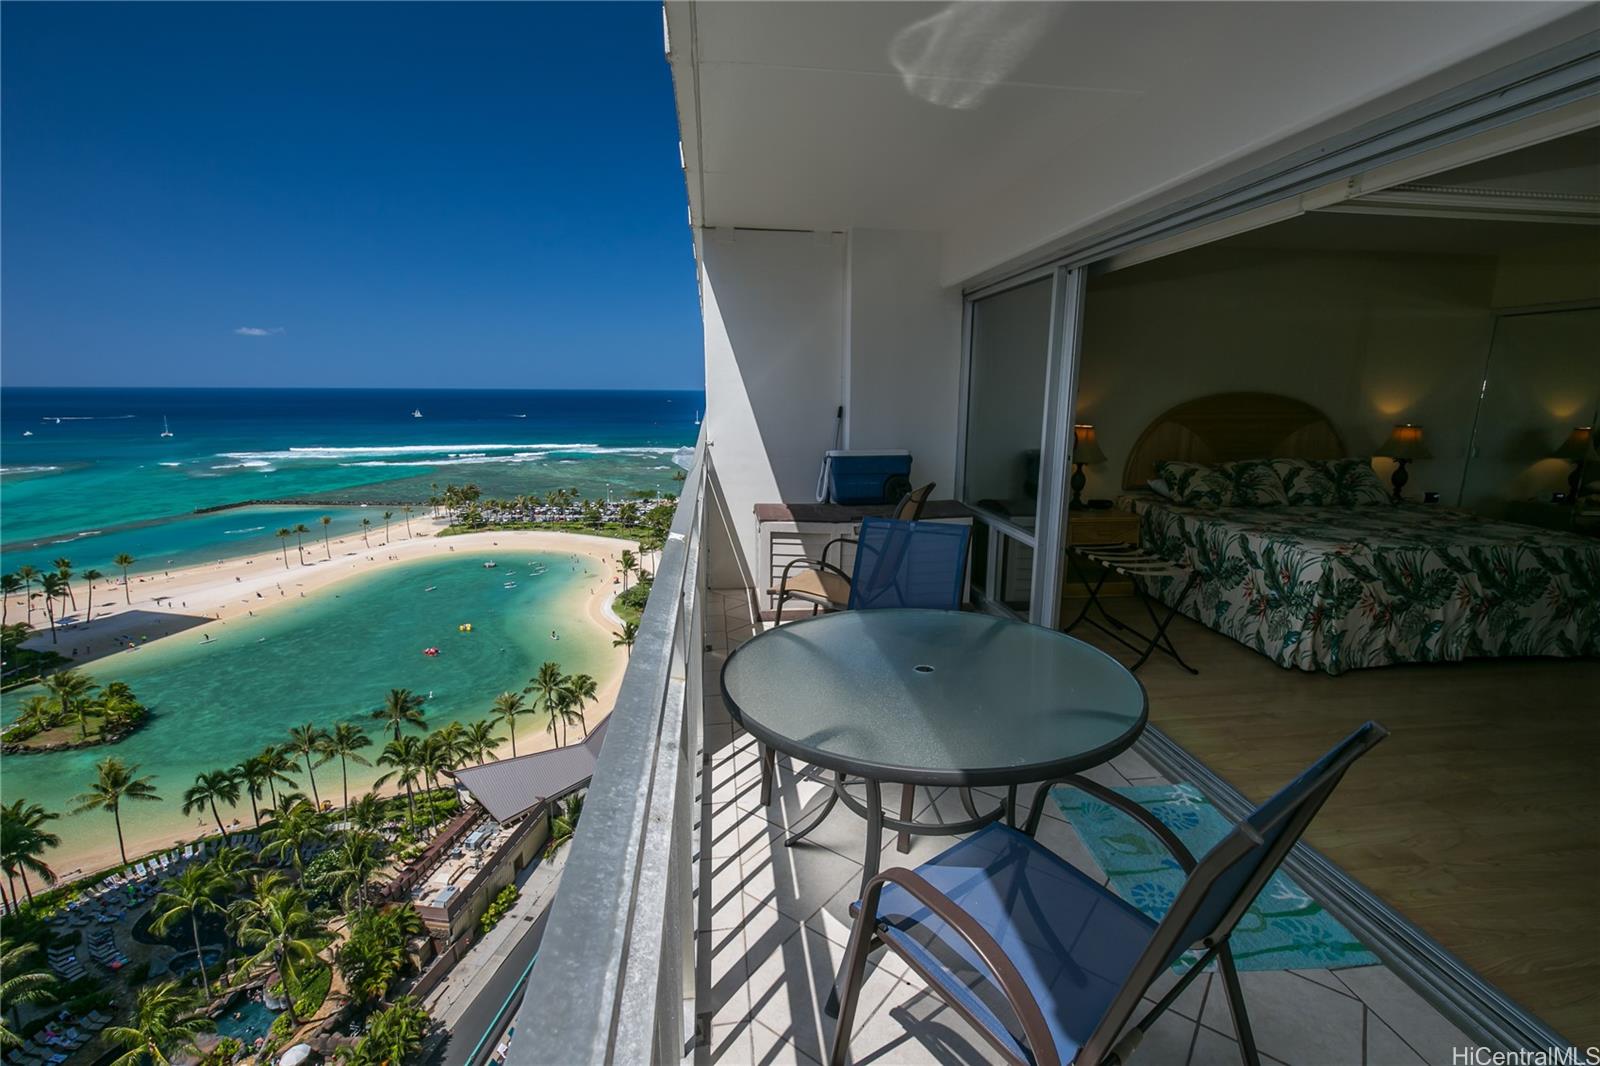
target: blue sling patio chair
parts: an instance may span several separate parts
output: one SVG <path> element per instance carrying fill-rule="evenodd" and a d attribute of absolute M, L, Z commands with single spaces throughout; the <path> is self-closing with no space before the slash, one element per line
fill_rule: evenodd
<path fill-rule="evenodd" d="M 842 563 L 844 546 L 859 543 L 856 536 L 835 537 L 825 544 L 818 559 L 800 558 L 792 560 L 784 567 L 777 587 L 768 591 L 775 599 L 775 624 L 780 624 L 785 603 L 792 598 L 812 605 L 814 614 L 820 611 L 847 609 L 850 605 L 853 577 L 837 565 L 829 561 L 830 552 L 838 546 Z M 890 517 L 900 522 L 914 522 L 920 519 L 923 510 L 936 485 L 930 482 L 905 494 L 894 507 Z"/>
<path fill-rule="evenodd" d="M 839 982 L 839 1014 L 830 1063 L 844 1066 L 868 954 L 881 944 L 894 951 L 983 1036 L 1004 1061 L 1035 1066 L 1126 1064 L 1153 1023 L 1214 958 L 1218 965 L 1246 1064 L 1259 1061 L 1228 939 L 1235 926 L 1352 764 L 1388 735 L 1382 726 L 1369 720 L 1251 814 L 1197 862 L 1172 832 L 1148 811 L 1111 790 L 1078 776 L 1040 785 L 1023 832 L 995 822 L 913 870 L 896 867 L 877 874 L 851 909 L 855 919 Z M 1189 876 L 1164 917 L 1155 921 L 1032 839 L 1051 787 L 1062 782 L 1087 792 L 1135 817 L 1167 847 Z M 1156 978 L 1193 947 L 1202 953 L 1153 1007 L 1135 1020 L 1142 998 Z"/>
<path fill-rule="evenodd" d="M 963 595 L 971 528 L 965 524 L 868 518 L 862 521 L 856 543 L 856 555 L 844 607 L 849 610 L 906 608 L 960 610 Z M 774 771 L 772 750 L 761 747 L 761 804 L 771 804 Z M 791 835 L 786 842 L 793 844 L 818 823 Z"/>

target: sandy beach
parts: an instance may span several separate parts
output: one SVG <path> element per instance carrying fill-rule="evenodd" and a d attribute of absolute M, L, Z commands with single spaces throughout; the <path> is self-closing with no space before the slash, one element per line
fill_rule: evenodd
<path fill-rule="evenodd" d="M 381 534 L 369 535 L 370 547 L 358 534 L 333 539 L 326 547 L 320 538 L 306 540 L 303 566 L 291 541 L 286 570 L 282 553 L 225 559 L 208 565 L 130 576 L 127 603 L 120 576 L 94 584 L 94 619 L 58 627 L 56 650 L 82 664 L 121 655 L 136 656 L 174 641 L 201 641 L 225 627 L 268 616 L 283 605 L 328 595 L 348 581 L 458 552 L 480 554 L 500 549 L 508 553 L 544 552 L 574 555 L 593 564 L 597 575 L 584 596 L 582 618 L 608 637 L 622 626 L 610 604 L 622 587 L 615 577 L 619 552 L 637 545 L 619 539 L 564 532 L 488 531 L 441 538 L 434 535 L 441 524 L 413 519 L 411 539 L 399 525 L 386 545 Z M 77 846 L 54 855 L 54 865 L 67 877 L 83 876 L 118 862 L 114 839 L 101 846 Z M 610 712 L 626 663 L 626 648 L 613 648 L 604 671 L 596 674 L 599 699 L 584 716 L 591 729 Z M 151 826 L 143 833 L 138 819 L 124 823 L 129 857 L 175 844 L 170 827 Z M 527 754 L 555 746 L 551 735 L 531 722 L 518 729 L 517 754 Z M 31 647 L 52 648 L 48 628 L 28 641 Z M 87 585 L 77 581 L 74 587 L 80 608 L 87 608 Z M 19 595 L 8 604 L 12 619 L 20 618 L 25 605 Z M 233 811 L 242 828 L 250 819 L 248 803 Z M 498 758 L 512 754 L 509 739 L 499 747 Z M 361 768 L 361 787 L 378 772 Z M 44 622 L 36 600 L 33 621 Z M 352 773 L 352 795 L 359 775 Z"/>

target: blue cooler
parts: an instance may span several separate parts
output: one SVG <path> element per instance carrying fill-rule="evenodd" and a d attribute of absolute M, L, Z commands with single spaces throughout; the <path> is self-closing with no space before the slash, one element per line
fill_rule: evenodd
<path fill-rule="evenodd" d="M 840 504 L 877 504 L 897 502 L 912 487 L 910 479 L 911 453 L 905 450 L 828 450 L 825 455 L 820 473 L 817 494 L 818 501 Z"/>

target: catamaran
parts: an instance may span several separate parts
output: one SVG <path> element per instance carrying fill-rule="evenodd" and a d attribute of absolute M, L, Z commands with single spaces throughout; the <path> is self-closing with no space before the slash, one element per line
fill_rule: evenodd
<path fill-rule="evenodd" d="M 163 429 L 160 435 L 161 438 L 172 438 L 174 435 L 170 429 L 167 416 L 163 415 Z"/>
<path fill-rule="evenodd" d="M 423 415 L 419 408 L 414 408 L 412 415 L 413 418 L 419 419 L 423 417 Z"/>

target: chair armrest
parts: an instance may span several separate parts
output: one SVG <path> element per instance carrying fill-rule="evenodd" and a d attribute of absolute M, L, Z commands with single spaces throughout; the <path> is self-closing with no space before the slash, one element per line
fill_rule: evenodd
<path fill-rule="evenodd" d="M 1079 775 L 1069 776 L 1041 783 L 1035 793 L 1024 832 L 1031 837 L 1035 835 L 1050 788 L 1064 783 L 1088 793 L 1118 809 L 1151 831 L 1172 854 L 1187 875 L 1195 869 L 1197 860 L 1177 836 L 1147 809 L 1119 795 L 1113 790 Z"/>
<path fill-rule="evenodd" d="M 841 545 L 840 559 L 842 565 L 843 560 L 842 549 L 842 545 L 849 544 L 857 544 L 858 542 L 855 537 L 842 535 L 834 538 L 825 544 L 820 554 L 821 559 L 826 565 L 829 550 L 836 545 Z"/>
<path fill-rule="evenodd" d="M 1016 966 L 990 934 L 956 903 L 912 869 L 892 868 L 881 872 L 869 882 L 861 902 L 862 911 L 857 920 L 878 923 L 877 905 L 884 883 L 896 884 L 945 922 L 971 946 L 995 978 L 1022 1027 L 1036 1066 L 1060 1066 L 1060 1056 L 1038 1003 Z"/>

